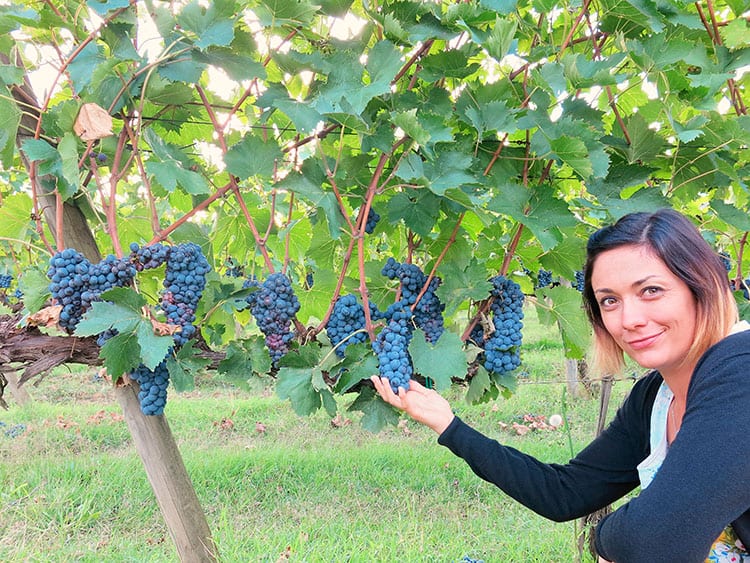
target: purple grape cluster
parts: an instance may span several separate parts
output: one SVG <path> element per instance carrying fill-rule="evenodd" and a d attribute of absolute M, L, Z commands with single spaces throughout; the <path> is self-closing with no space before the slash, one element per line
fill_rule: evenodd
<path fill-rule="evenodd" d="M 291 328 L 292 320 L 300 308 L 300 303 L 292 288 L 289 278 L 281 273 L 273 273 L 261 284 L 253 278 L 246 280 L 244 287 L 257 287 L 246 299 L 258 327 L 265 336 L 265 341 L 271 357 L 272 363 L 276 364 L 289 350 L 289 344 L 294 337 L 294 333 Z"/>
<path fill-rule="evenodd" d="M 159 415 L 163 414 L 167 396 L 167 390 L 169 382 L 169 374 L 165 359 L 152 370 L 142 364 L 130 373 L 130 377 L 139 384 L 139 390 L 138 397 L 141 410 L 144 415 Z"/>
<path fill-rule="evenodd" d="M 366 322 L 363 305 L 359 304 L 354 294 L 347 294 L 338 298 L 335 303 L 330 317 L 326 325 L 326 332 L 335 348 L 335 352 L 338 356 L 344 358 L 347 345 L 366 342 L 367 334 L 364 330 Z"/>
<path fill-rule="evenodd" d="M 416 305 L 413 310 L 414 324 L 424 331 L 427 341 L 433 344 L 437 342 L 444 330 L 444 324 L 443 313 L 445 306 L 437 296 L 436 291 L 442 280 L 438 277 L 432 278 L 425 292 L 417 303 L 417 297 L 426 283 L 428 278 L 419 267 L 413 264 L 402 264 L 390 257 L 380 272 L 389 279 L 399 279 L 402 299 L 410 306 Z"/>
<path fill-rule="evenodd" d="M 66 249 L 55 254 L 51 259 L 47 275 L 50 280 L 49 288 L 53 298 L 62 308 L 59 318 L 59 326 L 71 335 L 92 302 L 100 300 L 100 294 L 114 287 L 123 287 L 130 284 L 135 276 L 136 270 L 129 260 L 116 258 L 111 254 L 97 264 L 92 264 L 80 253 L 72 249 Z"/>
<path fill-rule="evenodd" d="M 161 305 L 166 314 L 168 323 L 181 326 L 181 331 L 174 333 L 174 338 L 176 346 L 182 346 L 195 334 L 197 329 L 194 325 L 196 310 L 206 284 L 206 274 L 210 272 L 211 268 L 200 247 L 194 243 L 184 243 L 172 247 L 167 254 L 166 263 L 165 279 L 163 283 L 165 290 L 162 294 Z"/>
<path fill-rule="evenodd" d="M 575 287 L 579 292 L 583 292 L 585 283 L 584 282 L 585 277 L 584 276 L 584 272 L 580 270 L 576 270 L 578 271 L 575 271 Z"/>
<path fill-rule="evenodd" d="M 492 318 L 495 330 L 490 334 L 485 334 L 481 326 L 475 326 L 470 337 L 484 350 L 483 366 L 491 373 L 503 374 L 515 370 L 520 364 L 520 348 L 522 343 L 523 313 L 524 296 L 518 284 L 502 276 L 496 276 L 489 281 L 494 285 L 491 293 L 494 299 L 491 304 Z"/>
<path fill-rule="evenodd" d="M 729 272 L 732 270 L 732 264 L 730 255 L 727 252 L 723 251 L 719 253 L 719 254 L 726 271 Z"/>
<path fill-rule="evenodd" d="M 394 393 L 398 393 L 398 388 L 409 389 L 409 382 L 413 373 L 413 368 L 409 354 L 408 349 L 413 333 L 412 311 L 404 301 L 400 301 L 400 309 L 393 310 L 387 324 L 379 333 L 372 345 L 374 351 L 379 359 L 379 375 L 388 379 Z"/>
<path fill-rule="evenodd" d="M 13 280 L 13 276 L 12 275 L 4 274 L 0 274 L 0 289 L 9 289 Z"/>
<path fill-rule="evenodd" d="M 536 287 L 540 289 L 551 285 L 553 280 L 552 272 L 544 269 L 539 269 L 537 276 L 537 282 Z"/>
<path fill-rule="evenodd" d="M 171 249 L 171 247 L 159 243 L 141 247 L 136 243 L 131 243 L 130 246 L 131 253 L 130 258 L 138 271 L 157 268 L 166 262 Z"/>
<path fill-rule="evenodd" d="M 371 207 L 368 212 L 367 218 L 365 226 L 365 232 L 368 234 L 372 234 L 375 229 L 377 224 L 381 218 L 379 214 Z"/>

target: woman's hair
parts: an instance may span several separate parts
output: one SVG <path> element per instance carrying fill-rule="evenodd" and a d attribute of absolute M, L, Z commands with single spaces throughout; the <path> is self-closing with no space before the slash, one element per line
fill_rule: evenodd
<path fill-rule="evenodd" d="M 605 328 L 598 302 L 592 287 L 591 279 L 596 260 L 602 252 L 625 246 L 638 246 L 648 249 L 664 263 L 670 271 L 688 286 L 696 302 L 696 324 L 694 341 L 685 359 L 686 362 L 695 362 L 711 346 L 728 334 L 732 326 L 738 319 L 737 306 L 731 291 L 725 267 L 720 257 L 702 237 L 695 225 L 686 217 L 671 209 L 661 209 L 652 213 L 641 212 L 625 215 L 614 224 L 601 228 L 591 235 L 587 244 L 587 256 L 584 272 L 583 302 L 586 313 L 594 329 L 594 365 L 602 373 L 613 374 L 619 372 L 624 366 L 623 352 Z"/>

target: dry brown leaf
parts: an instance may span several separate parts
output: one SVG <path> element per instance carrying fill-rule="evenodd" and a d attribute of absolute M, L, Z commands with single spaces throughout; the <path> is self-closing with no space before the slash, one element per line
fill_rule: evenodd
<path fill-rule="evenodd" d="M 530 432 L 531 430 L 532 429 L 527 426 L 525 426 L 514 422 L 512 426 L 514 430 L 519 436 L 522 436 Z"/>
<path fill-rule="evenodd" d="M 152 318 L 151 321 L 155 334 L 159 336 L 169 336 L 173 335 L 178 332 L 181 331 L 181 327 L 178 325 L 171 324 L 158 321 Z"/>
<path fill-rule="evenodd" d="M 259 422 L 256 422 L 256 426 L 255 428 L 256 432 L 262 434 L 266 432 L 266 427 L 263 423 Z"/>
<path fill-rule="evenodd" d="M 335 417 L 331 419 L 331 426 L 335 428 L 339 428 L 350 425 L 352 423 L 351 419 L 347 418 L 343 418 L 339 412 Z"/>
<path fill-rule="evenodd" d="M 62 310 L 62 306 L 58 305 L 46 307 L 28 317 L 26 321 L 28 326 L 33 326 L 52 327 L 57 326 L 59 319 L 60 313 Z"/>
<path fill-rule="evenodd" d="M 84 141 L 92 141 L 113 135 L 112 126 L 112 117 L 107 111 L 100 106 L 94 103 L 85 103 L 81 108 L 74 124 L 74 132 Z"/>

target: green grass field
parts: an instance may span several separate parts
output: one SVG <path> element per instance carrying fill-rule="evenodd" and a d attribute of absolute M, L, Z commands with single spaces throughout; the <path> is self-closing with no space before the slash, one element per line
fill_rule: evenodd
<path fill-rule="evenodd" d="M 435 434 L 411 421 L 374 435 L 360 428 L 357 414 L 345 412 L 353 397 L 340 398 L 341 425 L 335 426 L 324 412 L 301 419 L 271 392 L 252 397 L 209 375 L 196 382 L 198 390 L 181 396 L 172 392 L 165 410 L 224 562 L 326 561 L 455 562 L 466 556 L 488 562 L 569 562 L 577 559 L 574 523 L 555 524 L 539 517 L 475 476 L 465 463 L 437 444 Z M 109 384 L 89 369 L 60 369 L 29 390 L 34 402 L 23 407 L 11 403 L 10 410 L 0 412 L 0 506 L 0 561 L 172 562 L 178 559 Z M 566 398 L 562 350 L 554 328 L 538 326 L 532 309 L 526 319 L 523 374 L 514 397 L 476 406 L 466 405 L 458 388 L 447 393 L 460 417 L 487 434 L 546 461 L 564 462 L 594 436 L 598 400 Z M 567 429 L 531 431 L 522 436 L 503 426 L 521 422 L 524 414 L 550 416 L 553 412 L 567 415 Z M 612 410 L 629 388 L 630 382 L 616 383 Z M 26 428 L 16 437 L 5 433 L 18 424 Z"/>

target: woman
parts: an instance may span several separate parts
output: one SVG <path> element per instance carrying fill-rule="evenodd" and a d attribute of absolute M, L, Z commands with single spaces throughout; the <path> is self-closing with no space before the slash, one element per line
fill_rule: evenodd
<path fill-rule="evenodd" d="M 437 393 L 411 381 L 409 390 L 394 394 L 385 378 L 372 377 L 373 383 L 383 399 L 439 433 L 438 442 L 467 461 L 475 473 L 534 511 L 557 522 L 578 518 L 607 506 L 640 485 L 640 494 L 601 520 L 596 529 L 596 546 L 601 561 L 634 562 L 750 561 L 746 545 L 750 545 L 750 329 L 750 324 L 737 321 L 737 311 L 723 264 L 690 221 L 675 211 L 665 209 L 652 213 L 633 213 L 594 233 L 588 241 L 583 301 L 594 330 L 595 365 L 606 373 L 615 373 L 623 367 L 625 353 L 651 372 L 638 381 L 606 430 L 566 465 L 546 464 L 484 436 L 453 415 L 449 404 Z"/>

